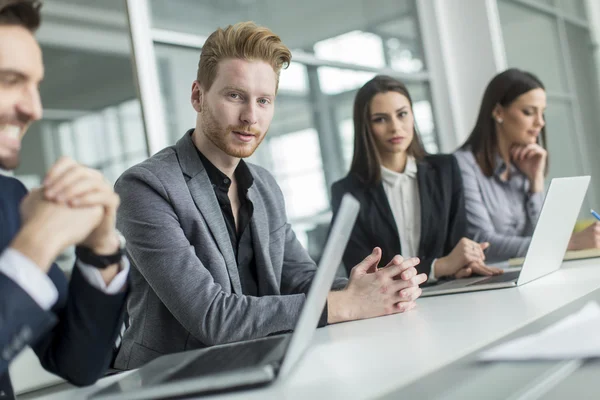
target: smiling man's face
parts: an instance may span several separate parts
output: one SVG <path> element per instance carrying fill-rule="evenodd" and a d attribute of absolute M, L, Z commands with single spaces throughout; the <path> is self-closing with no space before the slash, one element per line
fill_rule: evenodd
<path fill-rule="evenodd" d="M 23 27 L 15 25 L 1 25 L 0 30 L 0 168 L 11 170 L 19 166 L 21 141 L 27 129 L 32 122 L 40 119 L 42 115 L 42 107 L 39 92 L 39 85 L 44 75 L 41 49 L 32 33 Z"/>

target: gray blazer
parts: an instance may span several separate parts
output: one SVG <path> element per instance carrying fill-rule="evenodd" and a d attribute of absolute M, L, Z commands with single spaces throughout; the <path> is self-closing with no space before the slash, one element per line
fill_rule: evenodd
<path fill-rule="evenodd" d="M 257 165 L 248 164 L 255 181 L 247 193 L 254 206 L 254 213 L 250 222 L 261 297 L 246 296 L 242 292 L 235 258 L 221 210 L 208 177 L 189 134 L 185 134 L 176 144 L 161 151 L 145 161 L 127 170 L 116 183 L 116 191 L 121 197 L 117 226 L 126 238 L 131 262 L 131 294 L 127 305 L 131 325 L 125 333 L 115 364 L 120 369 L 136 368 L 161 355 L 219 344 L 262 337 L 274 333 L 293 329 L 298 318 L 317 267 L 297 239 L 287 220 L 282 192 L 270 173 Z M 346 279 L 339 279 L 333 284 L 337 288 L 345 286 Z"/>

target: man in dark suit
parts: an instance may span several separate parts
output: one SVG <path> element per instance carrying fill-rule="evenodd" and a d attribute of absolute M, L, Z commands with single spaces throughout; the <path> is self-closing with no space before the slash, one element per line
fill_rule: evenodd
<path fill-rule="evenodd" d="M 46 369 L 77 385 L 91 384 L 103 375 L 111 359 L 111 351 L 122 317 L 126 295 L 128 263 L 123 254 L 123 243 L 114 227 L 119 198 L 100 174 L 65 158 L 56 163 L 45 176 L 43 188 L 28 193 L 23 184 L 13 178 L 0 176 L 0 399 L 14 397 L 8 369 L 11 360 L 26 346 L 31 346 Z M 11 170 L 18 166 L 21 140 L 30 123 L 41 118 L 42 109 L 38 89 L 43 73 L 41 52 L 33 34 L 40 22 L 39 1 L 0 0 L 0 169 Z M 78 257 L 70 283 L 53 261 L 67 246 L 78 244 L 76 252 Z"/>

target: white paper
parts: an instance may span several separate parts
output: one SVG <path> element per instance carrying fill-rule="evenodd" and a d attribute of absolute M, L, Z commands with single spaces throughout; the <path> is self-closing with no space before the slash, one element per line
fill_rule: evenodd
<path fill-rule="evenodd" d="M 494 347 L 483 352 L 479 355 L 479 359 L 488 361 L 503 360 L 519 360 L 574 359 L 600 357 L 600 306 L 595 302 L 589 302 L 579 311 L 550 326 L 538 333 L 518 338 Z"/>

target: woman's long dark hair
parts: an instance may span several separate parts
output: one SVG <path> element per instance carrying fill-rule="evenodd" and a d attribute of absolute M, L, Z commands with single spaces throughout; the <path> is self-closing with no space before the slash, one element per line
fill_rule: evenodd
<path fill-rule="evenodd" d="M 460 148 L 465 149 L 470 149 L 485 176 L 492 176 L 495 169 L 495 161 L 498 148 L 498 141 L 493 112 L 497 104 L 507 107 L 521 95 L 531 90 L 540 88 L 545 90 L 543 83 L 536 76 L 531 73 L 514 68 L 511 68 L 495 76 L 488 85 L 485 91 L 475 126 L 467 140 Z M 544 126 L 537 140 L 544 148 L 546 144 L 546 132 Z"/>
<path fill-rule="evenodd" d="M 392 91 L 400 93 L 408 99 L 412 111 L 413 102 L 407 88 L 403 83 L 389 76 L 378 75 L 366 83 L 358 91 L 355 98 L 353 116 L 355 137 L 354 142 L 354 153 L 349 173 L 357 177 L 362 183 L 375 186 L 381 182 L 381 159 L 375 144 L 370 122 L 370 107 L 372 99 L 378 94 Z M 415 127 L 412 141 L 407 150 L 408 154 L 419 160 L 425 156 L 426 152 Z"/>

